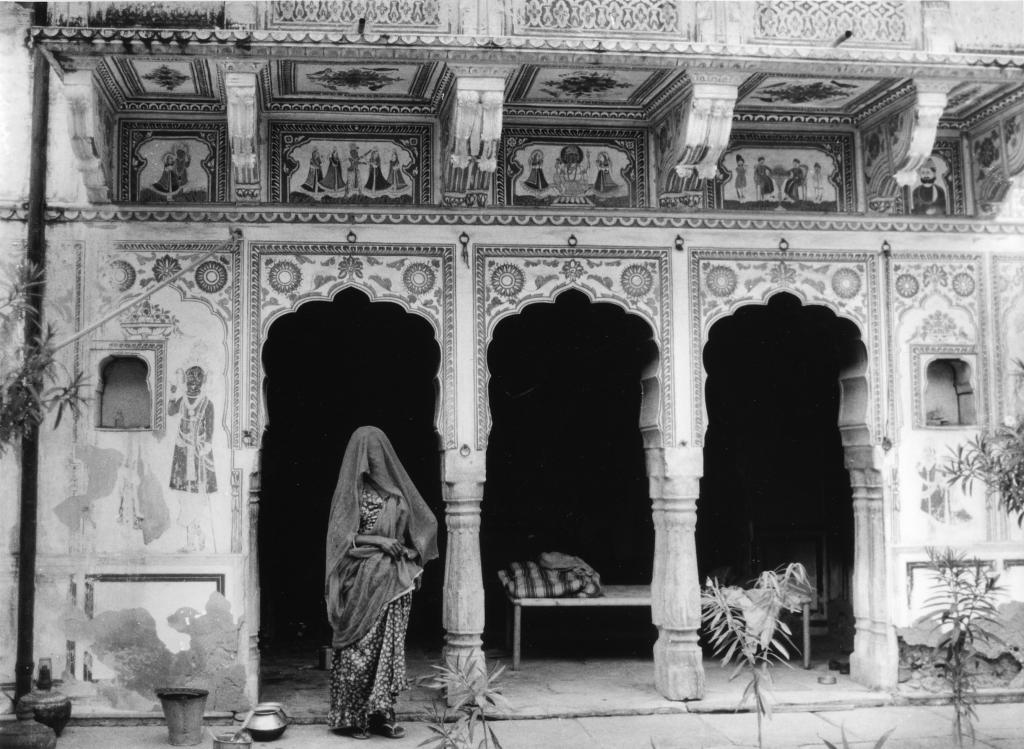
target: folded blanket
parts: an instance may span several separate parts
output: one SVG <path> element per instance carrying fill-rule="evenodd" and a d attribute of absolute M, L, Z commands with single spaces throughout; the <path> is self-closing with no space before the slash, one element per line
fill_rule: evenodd
<path fill-rule="evenodd" d="M 599 575 L 595 572 L 581 572 L 577 570 L 558 570 L 546 569 L 534 561 L 511 563 L 508 568 L 498 572 L 499 579 L 507 592 L 514 598 L 569 597 L 596 597 L 602 595 Z"/>

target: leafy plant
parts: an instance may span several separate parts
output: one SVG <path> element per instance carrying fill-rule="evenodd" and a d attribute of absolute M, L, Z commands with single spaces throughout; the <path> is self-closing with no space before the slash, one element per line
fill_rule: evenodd
<path fill-rule="evenodd" d="M 891 728 L 882 735 L 874 745 L 873 749 L 881 749 L 884 745 L 889 737 L 895 729 L 895 727 Z M 841 726 L 841 737 L 843 749 L 851 749 L 850 745 L 845 735 L 845 728 Z M 838 747 L 834 744 L 825 739 L 821 739 L 829 749 L 838 749 Z"/>
<path fill-rule="evenodd" d="M 996 644 L 1000 640 L 986 628 L 991 625 L 999 625 L 996 601 L 1001 589 L 996 583 L 996 575 L 987 570 L 984 563 L 977 559 L 968 559 L 964 553 L 948 548 L 941 550 L 927 548 L 929 562 L 938 579 L 929 598 L 925 602 L 926 610 L 923 619 L 934 623 L 933 631 L 938 631 L 940 639 L 933 653 L 943 668 L 943 677 L 950 687 L 954 709 L 953 736 L 956 746 L 962 747 L 964 735 L 969 735 L 974 742 L 974 722 L 978 719 L 974 707 L 976 691 L 975 676 L 969 664 L 971 657 L 978 653 L 977 644 Z"/>
<path fill-rule="evenodd" d="M 772 679 L 770 669 L 773 663 L 788 660 L 791 630 L 781 618 L 783 611 L 799 611 L 812 589 L 803 565 L 794 563 L 777 570 L 762 572 L 751 589 L 720 585 L 715 579 L 709 579 L 701 597 L 702 618 L 710 642 L 723 667 L 736 663 L 729 680 L 735 679 L 743 670 L 748 673 L 749 679 L 737 710 L 752 698 L 757 716 L 758 744 L 763 747 L 763 718 L 771 718 Z"/>
<path fill-rule="evenodd" d="M 969 491 L 976 479 L 986 484 L 990 490 L 998 494 L 999 506 L 1010 515 L 1017 515 L 1018 525 L 1024 525 L 1024 416 L 1019 415 L 1002 425 L 984 432 L 951 450 L 943 469 L 951 485 L 959 484 L 964 491 Z M 1015 359 L 1016 377 L 1024 378 L 1024 360 Z"/>
<path fill-rule="evenodd" d="M 418 683 L 437 692 L 438 698 L 424 717 L 431 735 L 418 745 L 437 749 L 501 749 L 501 745 L 488 722 L 490 712 L 494 709 L 509 709 L 509 705 L 497 685 L 503 676 L 506 667 L 498 664 L 489 672 L 477 662 L 467 659 L 452 666 L 446 664 L 432 666 L 435 672 L 421 679 Z M 438 702 L 446 698 L 448 706 L 438 709 Z"/>
<path fill-rule="evenodd" d="M 18 325 L 24 321 L 28 306 L 28 295 L 44 283 L 44 270 L 26 262 L 20 268 L 0 302 L 0 346 L 7 346 L 0 353 L 0 456 L 12 444 L 19 442 L 30 427 L 38 426 L 49 412 L 56 409 L 55 427 L 59 425 L 66 407 L 77 416 L 85 400 L 80 392 L 86 383 L 81 372 L 68 373 L 58 361 L 54 329 L 50 326 L 30 345 L 23 341 L 19 344 L 9 345 L 21 337 Z"/>

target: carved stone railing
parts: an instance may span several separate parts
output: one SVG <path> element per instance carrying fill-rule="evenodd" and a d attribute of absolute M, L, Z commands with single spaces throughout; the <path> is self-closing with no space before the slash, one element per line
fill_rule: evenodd
<path fill-rule="evenodd" d="M 601 37 L 607 35 L 645 37 L 660 37 L 669 36 L 681 40 L 693 39 L 694 3 L 687 0 L 512 0 L 512 34 L 517 35 L 544 35 Z"/>
<path fill-rule="evenodd" d="M 421 32 L 452 33 L 452 10 L 458 6 L 457 0 L 273 0 L 264 6 L 266 10 L 264 26 L 271 29 L 312 29 L 332 31 L 404 32 L 409 33 Z"/>
<path fill-rule="evenodd" d="M 859 46 L 892 46 L 899 47 L 914 46 L 915 41 L 909 4 L 901 0 L 757 0 L 751 42 L 777 42 L 818 45 L 835 43 L 841 38 L 846 41 L 846 32 L 851 32 L 849 44 Z"/>

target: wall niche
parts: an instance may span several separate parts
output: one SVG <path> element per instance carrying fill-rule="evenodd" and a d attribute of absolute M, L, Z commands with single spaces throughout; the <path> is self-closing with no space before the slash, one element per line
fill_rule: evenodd
<path fill-rule="evenodd" d="M 961 346 L 957 347 L 913 346 L 913 352 L 915 380 L 914 407 L 914 427 L 920 429 L 973 427 L 979 425 L 979 415 L 984 410 L 979 408 L 977 355 L 973 347 Z"/>

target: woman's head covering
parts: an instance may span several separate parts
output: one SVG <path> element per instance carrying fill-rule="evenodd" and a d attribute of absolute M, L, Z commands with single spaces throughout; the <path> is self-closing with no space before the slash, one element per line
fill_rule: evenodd
<path fill-rule="evenodd" d="M 419 564 L 423 565 L 438 556 L 437 543 L 437 521 L 400 462 L 387 436 L 378 427 L 364 426 L 354 431 L 346 449 L 332 503 L 327 532 L 326 578 L 330 577 L 338 568 L 351 548 L 359 525 L 359 504 L 364 480 L 367 476 L 381 491 L 402 498 L 408 513 L 408 533 L 410 541 L 419 554 Z"/>

